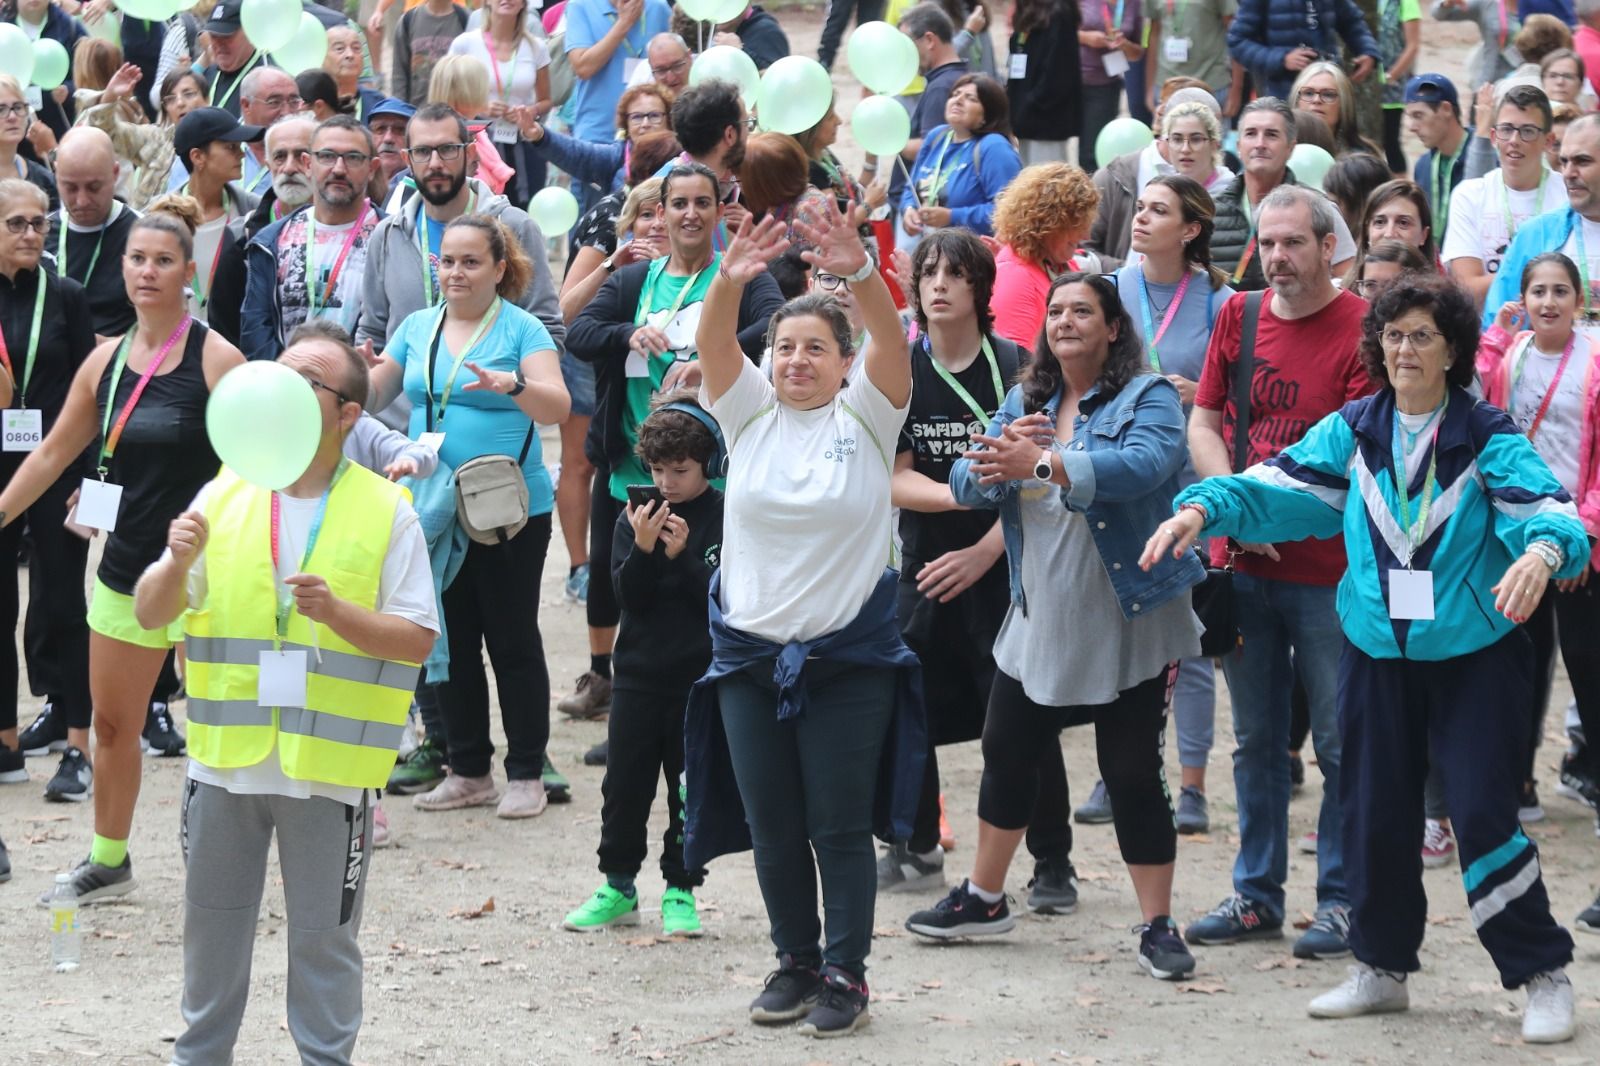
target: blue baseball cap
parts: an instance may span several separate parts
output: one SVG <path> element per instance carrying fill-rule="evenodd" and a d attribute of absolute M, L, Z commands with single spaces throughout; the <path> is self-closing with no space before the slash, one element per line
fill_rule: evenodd
<path fill-rule="evenodd" d="M 391 115 L 398 116 L 408 120 L 413 117 L 417 109 L 407 101 L 390 97 L 386 97 L 366 114 L 366 121 L 369 125 L 372 120 L 377 117 Z"/>
<path fill-rule="evenodd" d="M 1424 73 L 1411 77 L 1405 85 L 1403 100 L 1407 104 L 1417 102 L 1432 104 L 1450 103 L 1459 115 L 1460 111 L 1459 96 L 1453 83 L 1445 76 L 1435 73 Z"/>

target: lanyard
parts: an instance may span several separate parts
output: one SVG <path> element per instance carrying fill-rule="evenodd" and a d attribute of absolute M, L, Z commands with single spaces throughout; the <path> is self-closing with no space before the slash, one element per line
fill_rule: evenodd
<path fill-rule="evenodd" d="M 1583 230 L 1584 220 L 1580 217 L 1576 220 L 1573 232 L 1577 255 L 1577 261 L 1583 293 L 1583 314 L 1586 320 L 1593 321 L 1594 313 L 1591 307 L 1592 298 Z"/>
<path fill-rule="evenodd" d="M 624 37 L 620 46 L 626 51 L 629 58 L 638 58 L 640 53 L 633 43 L 632 36 L 633 32 L 640 27 L 637 22 Z M 605 16 L 615 21 L 619 16 L 619 12 L 614 9 L 605 12 Z"/>
<path fill-rule="evenodd" d="M 280 559 L 281 504 L 279 491 L 270 493 L 270 545 L 276 583 L 278 587 L 276 618 L 277 643 L 286 639 L 288 618 L 293 608 L 293 594 L 276 577 Z M 299 572 L 306 573 L 324 522 L 331 494 L 349 465 L 349 459 L 341 457 L 328 487 L 321 496 L 307 537 Z"/>
<path fill-rule="evenodd" d="M 34 311 L 30 328 L 29 339 L 20 386 L 20 408 L 27 409 L 26 394 L 37 352 L 42 321 L 46 286 L 45 278 L 41 267 L 38 273 Z M 0 333 L 0 360 L 15 382 L 15 374 L 3 333 Z"/>
<path fill-rule="evenodd" d="M 207 276 L 205 286 L 201 286 L 198 280 L 198 272 L 192 283 L 198 308 L 203 313 L 209 301 L 216 272 L 220 262 L 220 257 L 224 242 L 220 235 Z"/>
<path fill-rule="evenodd" d="M 1394 416 L 1393 460 L 1394 466 L 1393 474 L 1397 490 L 1401 524 L 1407 547 L 1404 563 L 1409 570 L 1412 556 L 1421 543 L 1427 519 L 1436 492 L 1437 440 L 1448 399 L 1448 394 L 1430 418 L 1434 426 L 1430 445 L 1431 453 L 1421 498 L 1418 502 L 1418 512 L 1414 520 L 1411 515 L 1406 468 L 1406 453 L 1403 449 L 1402 438 L 1403 427 L 1398 409 Z"/>
<path fill-rule="evenodd" d="M 1249 201 L 1247 189 L 1241 186 L 1241 198 L 1244 204 L 1247 223 L 1249 230 L 1249 238 L 1234 272 L 1231 277 L 1232 284 L 1238 285 L 1245 273 L 1249 263 L 1255 252 L 1257 241 L 1256 230 L 1252 206 Z"/>
<path fill-rule="evenodd" d="M 986 425 L 994 413 L 981 406 L 962 385 L 932 354 L 929 339 L 925 334 L 922 339 L 922 346 L 936 373 L 970 409 L 979 422 Z M 1005 392 L 996 357 L 989 339 L 985 336 L 981 341 L 981 351 L 988 363 L 997 403 L 1004 398 Z"/>
<path fill-rule="evenodd" d="M 1152 364 L 1157 373 L 1162 372 L 1157 346 L 1174 319 L 1194 275 L 1192 271 L 1187 270 L 1165 312 L 1159 328 L 1155 328 L 1153 322 L 1153 307 L 1144 270 L 1141 263 L 1139 274 L 1144 331 Z"/>
<path fill-rule="evenodd" d="M 226 108 L 228 102 L 239 88 L 244 78 L 256 64 L 262 60 L 262 53 L 258 48 L 253 54 L 251 60 L 241 69 L 237 73 L 234 79 L 220 101 L 216 99 L 216 88 L 221 79 L 223 73 L 219 68 L 217 76 L 209 87 L 208 102 L 213 107 Z"/>
<path fill-rule="evenodd" d="M 641 294 L 635 320 L 636 324 L 642 324 L 654 300 L 655 290 L 670 257 L 663 257 L 655 262 L 652 266 Z M 687 279 L 670 308 L 664 321 L 669 324 L 679 311 L 688 295 L 696 286 L 705 272 L 712 269 L 720 262 L 720 256 L 715 254 L 709 263 Z"/>
<path fill-rule="evenodd" d="M 370 201 L 364 202 L 361 212 L 353 224 L 335 261 L 330 270 L 327 282 L 323 290 L 323 302 L 324 308 L 334 295 L 339 274 L 371 208 Z M 318 303 L 317 288 L 314 280 L 315 240 L 315 208 L 307 214 L 305 241 L 305 261 L 308 308 L 308 318 L 316 316 Z"/>
<path fill-rule="evenodd" d="M 270 168 L 263 163 L 254 176 L 245 187 L 247 192 L 254 194 L 260 186 L 263 178 L 270 178 Z"/>
<path fill-rule="evenodd" d="M 103 418 L 102 439 L 96 471 L 103 482 L 108 474 L 108 462 L 112 458 L 123 431 L 135 407 L 149 383 L 177 341 L 189 327 L 192 317 L 186 313 L 138 380 L 113 427 L 111 421 L 111 412 L 135 331 L 126 334 L 114 357 L 111 378 Z"/>
<path fill-rule="evenodd" d="M 1516 236 L 1517 228 L 1510 206 L 1508 190 L 1505 181 L 1504 172 L 1502 168 L 1500 181 L 1501 201 L 1506 226 L 1508 247 L 1510 241 Z M 1533 214 L 1538 214 L 1542 210 L 1544 191 L 1549 172 L 1541 162 L 1540 169 L 1540 180 L 1537 188 Z"/>
<path fill-rule="evenodd" d="M 470 353 L 501 308 L 502 298 L 497 296 L 494 302 L 478 323 L 452 364 L 449 376 L 445 382 L 438 403 L 438 421 L 442 424 L 455 380 Z M 432 432 L 433 367 L 442 336 L 446 315 L 446 309 L 441 308 L 427 359 L 423 364 L 425 392 L 429 400 L 428 431 Z"/>
<path fill-rule="evenodd" d="M 1432 202 L 1436 219 L 1436 228 L 1442 233 L 1447 227 L 1451 195 L 1453 191 L 1453 176 L 1455 167 L 1466 147 L 1465 139 L 1456 152 L 1447 156 L 1443 152 L 1436 149 L 1434 153 L 1434 168 L 1430 177 L 1432 196 Z"/>
<path fill-rule="evenodd" d="M 944 184 L 948 179 L 948 175 L 941 176 L 947 151 L 953 141 L 954 131 L 950 129 L 943 141 L 931 175 L 927 180 L 926 190 L 922 198 L 923 206 L 937 206 L 938 198 Z"/>
<path fill-rule="evenodd" d="M 1508 15 L 1505 0 L 1497 0 L 1498 22 L 1498 45 L 1501 52 L 1505 49 L 1509 31 Z"/>
<path fill-rule="evenodd" d="M 1109 3 L 1102 3 L 1103 16 L 1105 21 L 1104 29 L 1108 34 L 1120 30 L 1124 15 L 1125 5 L 1125 0 L 1118 0 L 1115 9 L 1115 15 Z"/>
<path fill-rule="evenodd" d="M 1575 330 L 1566 345 L 1548 388 L 1526 432 L 1526 436 L 1531 440 L 1534 438 L 1556 395 L 1563 376 L 1575 348 L 1576 333 Z M 1520 357 L 1514 364 L 1510 389 L 1508 393 L 1508 406 L 1514 406 L 1516 388 L 1527 362 L 1529 350 L 1533 345 L 1533 337 L 1531 333 L 1522 346 Z"/>
<path fill-rule="evenodd" d="M 1177 19 L 1178 7 L 1175 0 L 1166 0 L 1166 6 L 1170 25 L 1168 29 L 1170 36 L 1182 36 L 1178 31 L 1178 21 Z"/>
<path fill-rule="evenodd" d="M 497 94 L 502 102 L 509 102 L 503 82 L 495 44 L 486 25 L 483 32 L 485 46 L 489 61 L 489 65 L 494 77 Z M 521 45 L 519 40 L 513 48 L 513 54 L 509 62 L 514 78 L 517 58 Z"/>
<path fill-rule="evenodd" d="M 425 306 L 430 307 L 436 306 L 441 294 L 435 292 L 433 258 L 428 233 L 423 198 L 419 195 L 415 227 L 422 271 Z M 464 214 L 470 214 L 474 211 L 476 196 L 475 189 L 469 189 L 469 197 Z"/>
<path fill-rule="evenodd" d="M 71 278 L 67 265 L 67 246 L 68 222 L 64 212 L 58 242 L 58 262 L 61 275 Z M 96 245 L 92 254 L 89 266 L 82 280 L 83 284 L 87 284 L 94 271 L 101 253 L 106 228 L 109 224 L 109 220 L 99 229 Z"/>

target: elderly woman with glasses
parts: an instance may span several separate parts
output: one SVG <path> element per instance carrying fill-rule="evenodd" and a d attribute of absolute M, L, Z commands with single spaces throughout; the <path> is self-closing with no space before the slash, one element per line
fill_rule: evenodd
<path fill-rule="evenodd" d="M 1528 738 L 1526 709 L 1535 683 L 1533 644 L 1521 626 L 1537 609 L 1552 580 L 1578 577 L 1590 558 L 1589 544 L 1572 499 L 1529 440 L 1506 414 L 1470 395 L 1479 330 L 1471 297 L 1440 277 L 1403 277 L 1379 296 L 1366 315 L 1361 353 L 1368 375 L 1384 387 L 1326 417 L 1278 456 L 1234 476 L 1210 478 L 1178 494 L 1175 513 L 1152 533 L 1139 564 L 1147 568 L 1187 554 L 1201 534 L 1276 543 L 1343 533 L 1350 563 L 1338 590 L 1344 639 L 1339 686 L 1344 850 L 1352 908 L 1349 942 L 1356 961 L 1345 984 L 1310 1001 L 1313 1017 L 1340 1018 L 1409 1008 L 1408 974 L 1417 970 L 1428 910 L 1421 877 L 1424 779 L 1431 765 L 1441 769 L 1474 926 L 1507 988 L 1528 989 L 1521 1036 L 1529 1043 L 1567 1041 L 1573 1034 L 1573 991 L 1563 969 L 1572 960 L 1573 940 L 1552 918 L 1534 844 L 1522 833 L 1517 816 Z"/>
<path fill-rule="evenodd" d="M 536 156 L 570 174 L 575 181 L 587 183 L 607 192 L 615 192 L 623 189 L 633 146 L 640 137 L 652 132 L 671 129 L 671 108 L 675 97 L 671 90 L 655 82 L 625 89 L 619 100 L 616 113 L 617 140 L 602 143 L 590 142 L 546 128 L 536 117 L 529 115 L 521 126 L 521 134 Z"/>
<path fill-rule="evenodd" d="M 1335 155 L 1345 152 L 1365 152 L 1383 157 L 1382 148 L 1360 133 L 1352 83 L 1337 63 L 1328 61 L 1317 61 L 1307 65 L 1294 81 L 1288 101 L 1292 107 L 1315 114 L 1324 121 L 1332 132 L 1338 149 Z"/>
<path fill-rule="evenodd" d="M 0 74 L 0 177 L 18 177 L 39 187 L 46 193 L 51 211 L 55 210 L 59 203 L 55 180 L 49 169 L 28 156 L 32 151 L 22 147 L 34 118 L 34 112 L 26 100 L 19 82 L 8 74 Z"/>

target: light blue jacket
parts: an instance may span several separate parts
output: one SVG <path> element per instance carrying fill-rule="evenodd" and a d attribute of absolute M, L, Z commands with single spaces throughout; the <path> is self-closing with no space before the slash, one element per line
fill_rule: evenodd
<path fill-rule="evenodd" d="M 1149 531 L 1168 516 L 1187 457 L 1185 421 L 1177 389 L 1164 378 L 1147 372 L 1109 396 L 1096 386 L 1083 395 L 1071 442 L 1054 444 L 1071 486 L 1060 490 L 1066 508 L 1083 513 L 1125 618 L 1131 620 L 1181 594 L 1204 579 L 1204 566 L 1192 555 L 1182 560 L 1164 560 L 1146 574 L 1137 563 Z M 981 485 L 969 459 L 960 459 L 953 465 L 949 480 L 954 499 L 964 507 L 999 510 L 1010 576 L 1011 601 L 1026 613 L 1027 605 L 1021 582 L 1022 533 L 1020 492 L 1037 484 L 1030 480 Z M 986 431 L 992 437 L 1025 413 L 1021 386 L 1013 386 Z M 1059 393 L 1046 404 L 1045 411 L 1053 420 L 1060 403 Z"/>
<path fill-rule="evenodd" d="M 1531 540 L 1546 540 L 1558 545 L 1566 557 L 1558 578 L 1577 577 L 1589 557 L 1588 541 L 1572 501 L 1527 439 L 1504 412 L 1452 387 L 1437 436 L 1437 490 L 1411 567 L 1433 572 L 1434 620 L 1398 620 L 1389 618 L 1389 573 L 1402 566 L 1405 541 L 1399 520 L 1393 456 L 1394 392 L 1387 387 L 1324 418 L 1281 454 L 1234 476 L 1209 478 L 1179 493 L 1177 503 L 1202 503 L 1210 516 L 1204 532 L 1258 542 L 1279 542 L 1344 534 L 1349 563 L 1337 591 L 1337 608 L 1346 637 L 1366 654 L 1377 659 L 1446 660 L 1488 647 L 1516 626 L 1495 608 L 1494 586 Z M 1413 515 L 1420 501 L 1425 473 L 1420 471 L 1409 492 Z"/>
<path fill-rule="evenodd" d="M 1521 274 L 1529 260 L 1546 251 L 1561 251 L 1570 237 L 1579 217 L 1575 211 L 1569 207 L 1540 215 L 1522 224 L 1507 250 L 1485 300 L 1481 323 L 1483 330 L 1492 325 L 1499 310 L 1506 302 L 1520 299 Z"/>

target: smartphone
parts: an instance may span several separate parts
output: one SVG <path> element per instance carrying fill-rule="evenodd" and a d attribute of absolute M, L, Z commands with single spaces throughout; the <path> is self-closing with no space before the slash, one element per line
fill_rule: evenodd
<path fill-rule="evenodd" d="M 635 510 L 643 508 L 652 501 L 664 504 L 665 500 L 660 490 L 653 484 L 629 484 L 626 488 L 629 503 Z"/>

